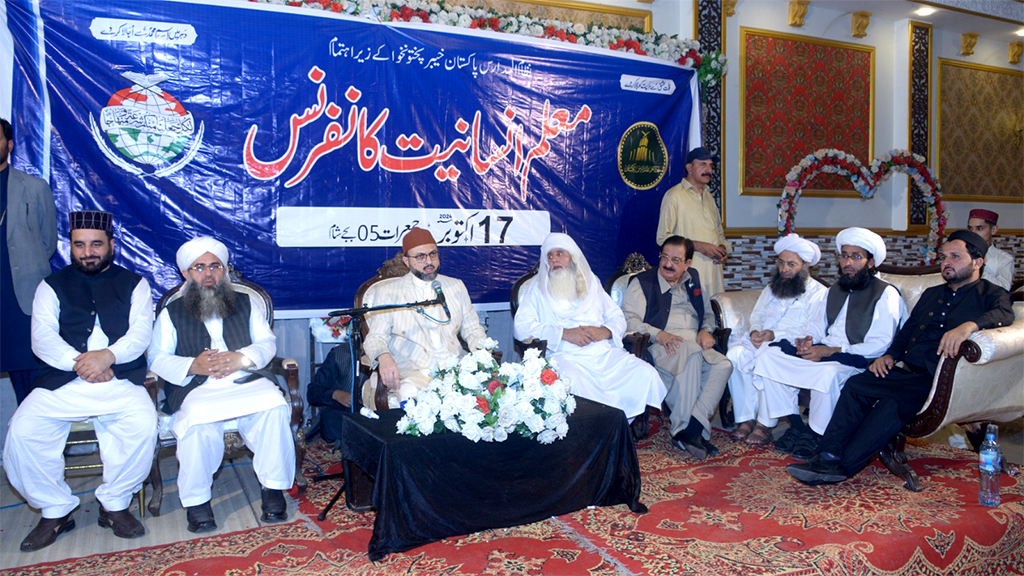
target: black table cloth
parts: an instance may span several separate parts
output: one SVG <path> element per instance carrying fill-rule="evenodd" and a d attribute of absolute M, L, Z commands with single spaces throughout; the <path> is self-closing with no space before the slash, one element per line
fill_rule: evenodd
<path fill-rule="evenodd" d="M 639 501 L 641 481 L 635 447 L 623 411 L 577 397 L 577 411 L 568 418 L 569 430 L 565 438 L 546 446 L 515 434 L 503 442 L 473 442 L 454 432 L 421 437 L 397 433 L 396 423 L 403 414 L 401 410 L 382 411 L 378 420 L 345 413 L 342 429 L 341 453 L 344 459 L 365 471 L 374 481 L 371 502 L 377 513 L 367 555 L 373 560 L 447 537 L 535 522 L 549 517 L 568 513 L 593 505 L 599 506 L 627 504 L 634 513 L 647 513 L 647 508 Z"/>

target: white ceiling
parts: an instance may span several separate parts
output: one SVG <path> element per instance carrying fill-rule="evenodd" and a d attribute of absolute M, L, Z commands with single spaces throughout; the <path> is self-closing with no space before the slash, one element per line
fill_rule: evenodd
<path fill-rule="evenodd" d="M 908 18 L 932 24 L 935 28 L 955 30 L 959 32 L 977 32 L 980 37 L 1007 43 L 1024 39 L 1014 34 L 1018 31 L 1024 29 L 1024 3 L 1017 0 L 810 0 L 808 17 L 816 6 L 835 11 L 849 13 L 860 11 L 872 12 L 872 19 L 881 18 L 896 20 Z M 936 12 L 929 16 L 918 16 L 914 11 L 924 7 L 934 7 Z M 993 17 L 968 13 L 960 10 L 985 11 Z"/>

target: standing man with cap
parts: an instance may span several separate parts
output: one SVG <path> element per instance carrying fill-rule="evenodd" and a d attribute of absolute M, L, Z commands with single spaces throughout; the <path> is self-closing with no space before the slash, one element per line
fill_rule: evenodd
<path fill-rule="evenodd" d="M 840 482 L 860 471 L 919 411 L 928 397 L 939 361 L 957 354 L 962 343 L 979 330 L 1008 325 L 1014 321 L 1009 295 L 1005 290 L 979 277 L 988 245 L 982 237 L 968 230 L 952 233 L 940 249 L 941 273 L 946 284 L 928 288 L 922 295 L 909 318 L 884 354 L 871 364 L 868 371 L 856 375 L 847 380 L 828 426 L 813 458 L 806 463 L 788 465 L 787 472 L 798 480 L 811 485 Z"/>
<path fill-rule="evenodd" d="M 988 247 L 987 254 L 984 259 L 984 265 L 981 277 L 1009 291 L 1012 285 L 1015 269 L 1013 257 L 1008 253 L 998 248 L 993 245 L 993 238 L 998 232 L 999 228 L 997 224 L 999 215 L 992 211 L 981 209 L 974 209 L 970 211 L 967 229 L 981 237 Z"/>
<path fill-rule="evenodd" d="M 735 419 L 739 423 L 731 436 L 735 440 L 758 446 L 770 444 L 773 440 L 771 430 L 778 422 L 768 416 L 762 383 L 754 384 L 754 368 L 759 357 L 767 351 L 770 343 L 786 340 L 792 343 L 807 333 L 812 316 L 827 293 L 825 286 L 810 276 L 810 268 L 819 262 L 822 253 L 817 245 L 794 233 L 781 238 L 775 243 L 776 265 L 769 283 L 762 291 L 749 317 L 749 333 L 733 334 L 727 356 L 733 364 L 733 371 L 728 383 L 732 398 Z"/>
<path fill-rule="evenodd" d="M 791 427 L 775 444 L 776 451 L 791 453 L 795 459 L 806 460 L 814 455 L 817 442 L 830 420 L 844 382 L 851 376 L 862 372 L 888 348 L 907 313 L 905 303 L 896 288 L 877 278 L 875 267 L 883 262 L 886 255 L 885 243 L 878 234 L 863 228 L 853 227 L 841 231 L 837 237 L 841 275 L 817 307 L 808 326 L 808 336 L 795 339 L 795 346 L 788 341 L 773 342 L 758 361 L 753 371 L 763 386 L 768 418 L 788 417 Z M 800 389 L 810 389 L 809 422 L 804 424 L 799 412 L 798 397 Z"/>
<path fill-rule="evenodd" d="M 100 505 L 98 523 L 123 538 L 136 538 L 146 533 L 141 523 L 127 510 L 134 493 L 139 490 L 151 469 L 156 441 L 156 413 L 151 399 L 142 385 L 146 374 L 145 350 L 150 341 L 153 318 L 153 306 L 148 281 L 114 263 L 112 215 L 106 212 L 84 211 L 70 213 L 71 265 L 51 274 L 36 289 L 32 307 L 32 350 L 42 362 L 32 390 L 11 419 L 5 446 L 4 467 L 11 484 L 33 507 L 42 510 L 42 519 L 21 544 L 21 551 L 34 551 L 53 544 L 59 534 L 76 528 L 72 514 L 80 502 L 64 480 L 64 448 L 72 423 L 93 419 L 103 465 L 103 482 L 94 493 Z"/>
<path fill-rule="evenodd" d="M 720 160 L 703 147 L 697 147 L 686 155 L 685 179 L 667 191 L 662 201 L 656 241 L 660 247 L 668 237 L 675 235 L 692 239 L 696 252 L 692 264 L 702 279 L 705 292 L 710 296 L 725 290 L 723 268 L 725 259 L 732 251 L 731 245 L 725 238 L 719 210 L 714 198 L 706 188 L 712 177 L 714 166 Z"/>
<path fill-rule="evenodd" d="M 189 532 L 207 532 L 217 528 L 210 501 L 214 473 L 219 469 L 224 453 L 223 429 L 225 420 L 236 419 L 242 439 L 253 453 L 253 469 L 261 485 L 262 522 L 280 522 L 287 519 L 286 504 L 282 491 L 292 487 L 295 473 L 295 451 L 290 429 L 290 409 L 278 385 L 258 373 L 270 363 L 276 354 L 276 338 L 261 307 L 253 302 L 251 296 L 234 291 L 228 274 L 229 252 L 224 243 L 209 237 L 197 237 L 180 246 L 175 261 L 185 280 L 180 297 L 167 304 L 157 318 L 149 351 L 150 369 L 165 380 L 165 411 L 174 415 L 171 429 L 177 439 L 179 500 L 186 509 Z"/>
<path fill-rule="evenodd" d="M 56 249 L 56 218 L 53 194 L 46 182 L 14 168 L 9 164 L 14 145 L 12 125 L 5 119 L 0 118 L 0 224 L 0 291 L 5 297 L 0 300 L 0 371 L 9 373 L 18 404 L 22 402 L 31 390 L 31 384 L 38 365 L 31 351 L 30 325 L 33 296 L 40 282 L 52 272 L 49 261 Z"/>
<path fill-rule="evenodd" d="M 363 347 L 366 356 L 378 371 L 363 388 L 363 405 L 372 407 L 378 380 L 387 387 L 389 404 L 397 408 L 400 402 L 412 397 L 430 382 L 429 370 L 434 361 L 463 354 L 460 335 L 471 351 L 483 348 L 488 338 L 471 303 L 467 289 L 461 280 L 439 274 L 440 262 L 437 245 L 430 232 L 414 226 L 403 238 L 402 259 L 410 273 L 375 284 L 373 305 L 402 304 L 436 299 L 442 290 L 446 301 L 445 307 L 438 306 L 421 312 L 410 309 L 387 310 L 367 315 L 368 331 Z"/>

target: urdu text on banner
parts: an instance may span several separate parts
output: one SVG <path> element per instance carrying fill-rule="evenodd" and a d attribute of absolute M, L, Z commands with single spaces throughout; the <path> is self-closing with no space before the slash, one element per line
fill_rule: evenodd
<path fill-rule="evenodd" d="M 695 120 L 696 82 L 693 72 L 655 59 L 510 35 L 424 24 L 383 24 L 324 12 L 242 2 L 111 1 L 7 0 L 7 23 L 15 48 L 12 106 L 16 135 L 14 165 L 50 180 L 61 216 L 78 209 L 102 209 L 115 213 L 117 262 L 147 277 L 159 294 L 180 282 L 173 255 L 183 242 L 197 235 L 212 235 L 229 245 L 233 266 L 269 292 L 280 310 L 321 310 L 348 307 L 358 286 L 400 249 L 403 235 L 414 225 L 430 229 L 441 247 L 442 272 L 464 280 L 475 302 L 507 302 L 511 284 L 537 261 L 541 242 L 550 230 L 575 236 L 598 276 L 607 278 L 630 251 L 656 256 L 654 227 L 662 194 L 683 178 L 683 154 L 700 136 Z M 67 218 L 60 218 L 57 265 L 67 264 Z"/>

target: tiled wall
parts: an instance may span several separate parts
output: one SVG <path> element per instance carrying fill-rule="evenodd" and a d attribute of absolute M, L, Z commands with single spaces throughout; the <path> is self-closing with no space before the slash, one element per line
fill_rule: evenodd
<path fill-rule="evenodd" d="M 768 282 L 775 257 L 773 246 L 777 238 L 765 236 L 733 236 L 726 234 L 735 251 L 728 260 L 724 272 L 726 288 L 730 290 L 741 289 L 760 289 Z M 886 263 L 900 265 L 921 265 L 924 259 L 919 250 L 925 240 L 920 236 L 894 235 L 885 236 L 887 251 Z M 828 286 L 839 274 L 835 257 L 836 248 L 834 236 L 808 236 L 807 238 L 822 248 L 823 258 L 812 270 L 812 274 Z M 1024 280 L 1024 236 L 997 236 L 995 240 L 995 246 L 1012 253 L 1016 264 L 1015 281 Z"/>

